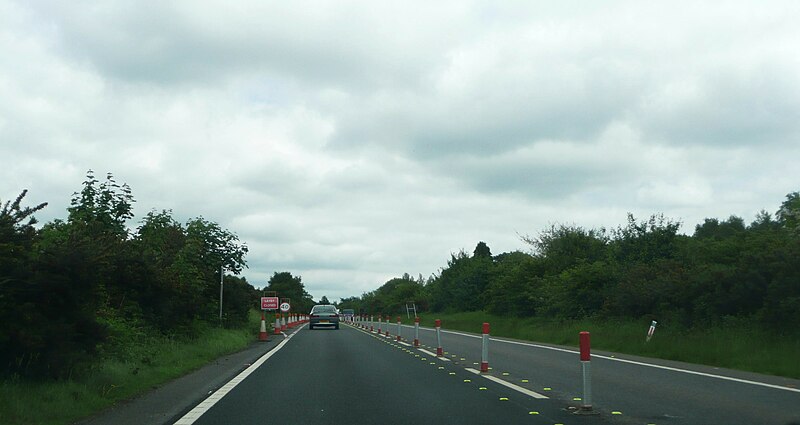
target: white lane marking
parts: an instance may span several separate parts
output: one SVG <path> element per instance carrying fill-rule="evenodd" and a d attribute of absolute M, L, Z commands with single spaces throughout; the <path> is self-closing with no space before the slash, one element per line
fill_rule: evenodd
<path fill-rule="evenodd" d="M 534 398 L 539 399 L 548 399 L 548 397 L 525 388 L 511 383 L 501 379 L 494 376 L 483 374 L 479 371 L 475 369 L 470 368 L 466 368 L 466 370 L 504 386 Z"/>
<path fill-rule="evenodd" d="M 601 355 L 592 355 L 592 357 L 602 358 L 606 360 L 632 364 L 647 367 L 706 377 L 759 386 L 793 392 L 800 393 L 800 389 L 737 378 L 700 372 L 653 364 Z M 488 338 L 492 341 L 525 346 L 575 354 L 579 354 L 579 351 L 528 343 L 492 338 Z M 482 336 L 453 331 L 448 331 L 442 330 L 442 332 L 473 338 L 480 339 Z M 425 328 L 426 331 L 435 331 L 435 329 Z"/>
<path fill-rule="evenodd" d="M 398 341 L 398 343 L 403 345 L 409 347 L 412 345 L 410 344 L 406 343 L 402 341 Z"/>
<path fill-rule="evenodd" d="M 254 363 L 230 381 L 216 391 L 185 415 L 178 420 L 174 425 L 191 425 L 213 406 L 221 399 L 259 367 L 268 359 L 282 348 L 296 333 L 289 335 L 282 341 L 271 350 L 265 354 Z M 305 326 L 304 324 L 298 330 Z"/>
<path fill-rule="evenodd" d="M 437 359 L 437 360 L 446 361 L 450 361 L 450 360 L 444 357 L 440 357 L 438 356 L 434 353 L 430 351 L 420 348 L 417 349 L 417 350 L 426 354 Z"/>

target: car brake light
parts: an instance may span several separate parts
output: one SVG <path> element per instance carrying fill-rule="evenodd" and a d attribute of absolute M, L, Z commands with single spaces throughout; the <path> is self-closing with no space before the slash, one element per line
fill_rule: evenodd
<path fill-rule="evenodd" d="M 311 314 L 310 317 L 313 318 L 318 318 L 319 316 L 315 314 Z"/>

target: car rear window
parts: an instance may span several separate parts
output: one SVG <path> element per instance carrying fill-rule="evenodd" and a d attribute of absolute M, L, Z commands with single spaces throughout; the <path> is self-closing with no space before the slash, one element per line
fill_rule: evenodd
<path fill-rule="evenodd" d="M 313 314 L 314 313 L 336 313 L 336 310 L 334 306 L 317 306 L 312 309 Z"/>

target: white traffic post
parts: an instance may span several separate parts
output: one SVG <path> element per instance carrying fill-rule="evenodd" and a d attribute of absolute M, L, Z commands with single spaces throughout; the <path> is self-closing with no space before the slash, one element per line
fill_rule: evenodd
<path fill-rule="evenodd" d="M 653 320 L 647 334 L 646 341 L 647 342 L 649 342 L 653 335 L 657 324 L 657 321 Z"/>
<path fill-rule="evenodd" d="M 386 316 L 386 328 L 384 332 L 385 332 L 385 336 L 387 337 L 391 336 L 389 334 L 389 325 L 391 318 L 390 316 Z"/>
<path fill-rule="evenodd" d="M 374 332 L 374 316 L 372 315 L 370 315 L 370 326 L 369 330 L 370 332 Z"/>
<path fill-rule="evenodd" d="M 436 332 L 437 340 L 437 356 L 442 358 L 443 354 L 443 350 L 441 340 L 441 320 L 436 318 L 435 323 Z"/>
<path fill-rule="evenodd" d="M 582 403 L 580 409 L 575 414 L 590 415 L 599 414 L 599 412 L 593 411 L 592 406 L 591 377 L 590 332 L 583 331 L 579 333 L 580 345 L 580 358 L 582 370 L 583 392 Z"/>
<path fill-rule="evenodd" d="M 379 336 L 382 332 L 382 319 L 381 315 L 378 315 L 378 329 L 377 329 Z"/>
<path fill-rule="evenodd" d="M 484 322 L 482 326 L 482 359 L 480 368 L 480 372 L 484 373 L 488 373 L 489 369 L 488 360 L 488 355 L 489 333 L 490 327 L 489 323 Z"/>
<path fill-rule="evenodd" d="M 399 316 L 397 316 L 397 332 L 396 339 L 397 341 L 401 341 L 401 317 Z"/>
<path fill-rule="evenodd" d="M 415 317 L 415 325 L 414 323 L 415 328 L 414 347 L 418 347 L 420 346 L 419 341 L 419 325 L 420 321 L 419 317 Z"/>

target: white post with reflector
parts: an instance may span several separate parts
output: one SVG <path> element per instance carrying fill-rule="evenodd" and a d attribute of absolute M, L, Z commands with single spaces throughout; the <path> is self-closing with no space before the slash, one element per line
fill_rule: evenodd
<path fill-rule="evenodd" d="M 415 317 L 415 321 L 414 324 L 415 328 L 415 332 L 414 343 L 413 342 L 414 347 L 418 347 L 420 346 L 419 339 L 419 327 L 420 321 L 419 317 Z"/>
<path fill-rule="evenodd" d="M 658 321 L 652 320 L 650 327 L 647 334 L 646 341 L 647 342 L 649 342 L 653 335 Z"/>
<path fill-rule="evenodd" d="M 441 322 L 440 318 L 435 320 L 435 325 L 437 340 L 437 356 L 439 357 L 443 356 L 443 350 L 441 340 Z"/>
<path fill-rule="evenodd" d="M 484 373 L 488 373 L 489 370 L 488 357 L 489 333 L 490 327 L 489 323 L 484 322 L 482 326 L 482 359 L 480 367 L 480 372 Z"/>
<path fill-rule="evenodd" d="M 397 341 L 401 341 L 401 317 L 399 316 L 397 316 L 397 332 L 396 339 Z"/>
<path fill-rule="evenodd" d="M 575 412 L 575 414 L 582 415 L 596 415 L 600 412 L 593 411 L 592 404 L 591 379 L 590 332 L 583 331 L 579 333 L 580 349 L 580 358 L 582 371 L 583 395 L 580 409 Z"/>

